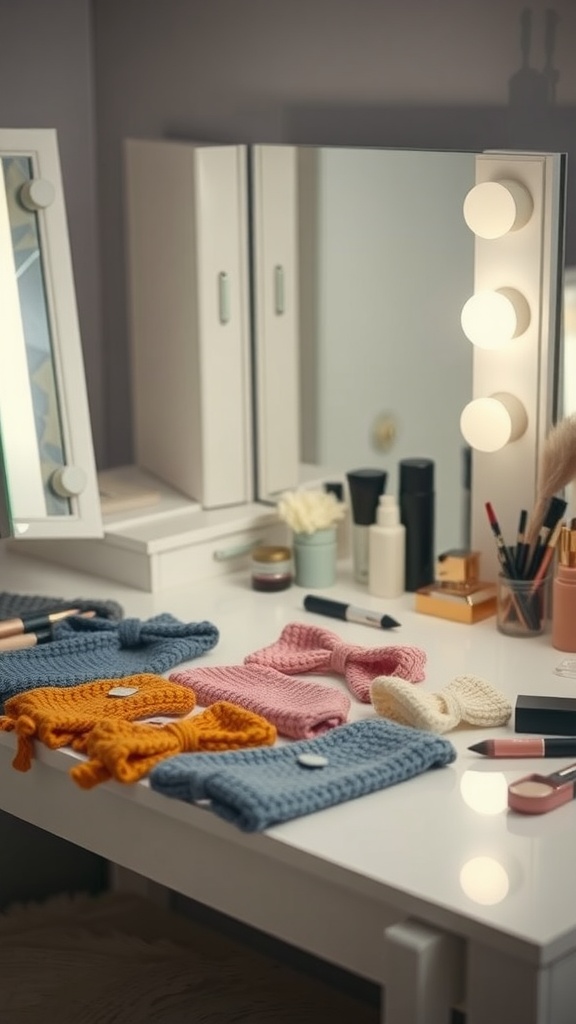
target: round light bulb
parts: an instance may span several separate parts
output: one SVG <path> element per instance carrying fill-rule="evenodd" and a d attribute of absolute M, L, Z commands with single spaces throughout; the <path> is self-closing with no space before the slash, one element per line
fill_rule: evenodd
<path fill-rule="evenodd" d="M 508 393 L 497 393 L 492 396 L 476 399 L 466 405 L 460 417 L 460 429 L 467 443 L 475 450 L 492 453 L 501 449 L 524 434 L 528 424 L 528 417 L 524 406 L 520 400 Z"/>
<path fill-rule="evenodd" d="M 63 466 L 54 470 L 50 478 L 50 484 L 51 488 L 57 495 L 67 498 L 80 495 L 85 489 L 87 482 L 86 474 L 82 468 L 73 466 Z"/>
<path fill-rule="evenodd" d="M 482 291 L 475 294 L 468 299 L 461 312 L 461 324 L 465 335 L 473 344 L 486 349 L 498 348 L 524 333 L 530 324 L 530 308 L 524 296 L 514 289 L 502 288 L 495 291 Z"/>
<path fill-rule="evenodd" d="M 519 182 L 511 180 L 498 181 L 481 183 L 473 187 L 466 196 L 463 207 L 464 218 L 469 228 L 479 237 L 486 239 L 496 239 L 522 227 L 529 221 L 533 211 L 533 202 L 529 191 Z"/>
<path fill-rule="evenodd" d="M 19 197 L 22 204 L 27 210 L 34 212 L 38 210 L 47 208 L 52 204 L 55 198 L 55 189 L 51 182 L 45 179 L 37 179 L 27 180 L 21 187 L 19 193 Z"/>

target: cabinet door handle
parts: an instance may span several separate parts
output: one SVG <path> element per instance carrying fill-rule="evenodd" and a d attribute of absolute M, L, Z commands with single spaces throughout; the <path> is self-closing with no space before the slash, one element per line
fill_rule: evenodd
<path fill-rule="evenodd" d="M 276 315 L 283 315 L 285 312 L 285 289 L 284 268 L 280 265 L 276 265 L 274 269 L 274 307 Z"/>
<path fill-rule="evenodd" d="M 219 322 L 226 325 L 230 319 L 230 294 L 229 275 L 225 272 L 218 273 L 218 302 Z"/>

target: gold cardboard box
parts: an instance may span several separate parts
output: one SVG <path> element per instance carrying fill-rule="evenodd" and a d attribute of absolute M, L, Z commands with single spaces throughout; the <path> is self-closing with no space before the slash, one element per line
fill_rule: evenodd
<path fill-rule="evenodd" d="M 479 582 L 472 584 L 465 589 L 461 587 L 452 587 L 446 584 L 434 583 L 418 590 L 415 595 L 415 611 L 442 618 L 467 624 L 472 624 L 496 614 L 496 584 Z"/>

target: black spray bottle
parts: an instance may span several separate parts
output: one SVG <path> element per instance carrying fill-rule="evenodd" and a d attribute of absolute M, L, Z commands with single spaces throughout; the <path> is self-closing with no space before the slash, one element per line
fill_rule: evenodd
<path fill-rule="evenodd" d="M 434 582 L 434 540 L 435 518 L 434 462 L 426 458 L 411 458 L 400 461 L 399 500 L 401 521 L 406 530 L 405 551 L 405 588 L 409 593 Z"/>

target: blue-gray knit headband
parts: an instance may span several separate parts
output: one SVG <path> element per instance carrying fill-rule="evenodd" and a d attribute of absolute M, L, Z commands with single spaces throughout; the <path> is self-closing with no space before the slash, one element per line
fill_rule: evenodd
<path fill-rule="evenodd" d="M 283 746 L 210 754 L 183 754 L 167 759 L 154 767 L 149 777 L 151 788 L 166 795 L 192 803 L 208 800 L 211 811 L 245 831 L 260 831 L 272 825 L 320 810 L 390 786 L 415 776 L 431 768 L 447 765 L 456 758 L 456 750 L 444 737 L 380 719 L 367 719 L 337 727 L 317 739 L 296 741 Z M 323 763 L 318 768 L 309 762 L 319 757 Z"/>
<path fill-rule="evenodd" d="M 116 678 L 141 673 L 162 674 L 174 666 L 193 659 L 212 649 L 219 639 L 218 629 L 209 621 L 185 623 L 168 614 L 162 614 L 146 620 L 128 618 L 113 622 L 102 618 L 86 619 L 77 617 L 62 621 L 54 626 L 54 639 L 40 646 L 0 654 L 0 704 L 15 694 L 40 686 L 70 686 L 102 678 Z"/>

